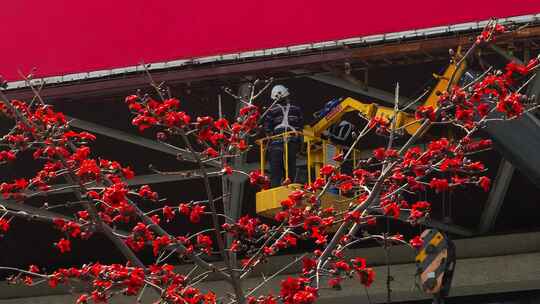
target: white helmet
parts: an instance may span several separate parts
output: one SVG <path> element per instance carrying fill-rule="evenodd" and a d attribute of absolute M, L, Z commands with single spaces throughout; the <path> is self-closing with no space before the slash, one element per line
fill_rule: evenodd
<path fill-rule="evenodd" d="M 271 91 L 271 99 L 275 101 L 286 97 L 290 95 L 289 91 L 288 90 L 285 86 L 281 85 L 277 85 L 273 87 Z"/>

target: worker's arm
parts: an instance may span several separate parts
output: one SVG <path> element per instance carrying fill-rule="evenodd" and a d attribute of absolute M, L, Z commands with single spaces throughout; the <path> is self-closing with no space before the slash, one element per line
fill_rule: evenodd
<path fill-rule="evenodd" d="M 267 136 L 271 135 L 274 128 L 273 122 L 274 120 L 274 111 L 271 109 L 269 109 L 264 118 L 263 123 L 263 127 L 264 131 Z"/>

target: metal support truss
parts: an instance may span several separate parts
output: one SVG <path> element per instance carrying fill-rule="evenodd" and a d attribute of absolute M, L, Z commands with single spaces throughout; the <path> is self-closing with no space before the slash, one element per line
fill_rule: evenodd
<path fill-rule="evenodd" d="M 70 126 L 119 140 L 137 145 L 160 152 L 179 157 L 183 160 L 194 162 L 194 159 L 189 151 L 185 149 L 175 147 L 162 143 L 158 141 L 149 139 L 122 131 L 103 126 L 98 124 L 75 118 L 68 117 Z M 219 162 L 207 162 L 208 165 L 215 167 L 220 167 Z"/>
<path fill-rule="evenodd" d="M 479 233 L 483 234 L 489 232 L 494 227 L 496 219 L 499 213 L 512 178 L 515 168 L 512 164 L 504 159 L 502 158 L 496 178 L 493 184 L 484 208 L 479 225 Z"/>
<path fill-rule="evenodd" d="M 376 99 L 388 104 L 394 104 L 395 97 L 394 94 L 376 88 L 370 87 L 351 81 L 351 79 L 345 79 L 337 76 L 332 73 L 322 73 L 318 74 L 312 75 L 307 76 L 307 77 L 320 82 L 337 87 L 347 90 L 354 93 L 364 95 L 368 97 Z M 408 104 L 411 100 L 407 98 L 400 95 L 400 104 Z M 297 74 L 301 74 L 304 70 L 294 70 L 293 73 Z"/>

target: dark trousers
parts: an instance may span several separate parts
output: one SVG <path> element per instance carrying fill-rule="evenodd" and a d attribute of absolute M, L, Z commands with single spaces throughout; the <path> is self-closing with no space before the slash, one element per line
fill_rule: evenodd
<path fill-rule="evenodd" d="M 270 165 L 271 175 L 271 187 L 277 187 L 281 185 L 285 175 L 284 157 L 285 149 L 283 143 L 272 143 L 268 149 L 268 153 Z M 300 143 L 296 142 L 288 142 L 288 176 L 290 180 L 294 182 L 296 175 L 296 155 L 300 147 Z"/>

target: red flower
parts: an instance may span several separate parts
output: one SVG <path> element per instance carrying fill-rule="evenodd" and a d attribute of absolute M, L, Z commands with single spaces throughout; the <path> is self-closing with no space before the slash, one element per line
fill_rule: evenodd
<path fill-rule="evenodd" d="M 232 252 L 238 252 L 240 248 L 241 243 L 237 240 L 234 240 L 231 245 L 230 250 Z"/>
<path fill-rule="evenodd" d="M 384 160 L 385 156 L 385 148 L 381 147 L 382 148 L 378 148 L 374 150 L 373 149 L 373 154 L 376 159 L 380 161 Z"/>
<path fill-rule="evenodd" d="M 160 250 L 165 247 L 171 244 L 172 241 L 171 240 L 168 235 L 163 235 L 165 236 L 158 237 L 152 242 L 153 246 L 153 250 L 154 256 L 157 256 Z"/>
<path fill-rule="evenodd" d="M 292 192 L 291 192 L 288 197 L 293 200 L 296 201 L 300 201 L 304 196 L 305 192 L 302 190 L 296 190 Z"/>
<path fill-rule="evenodd" d="M 231 166 L 225 165 L 222 170 L 222 174 L 223 173 L 226 175 L 231 175 L 233 172 L 233 170 Z"/>
<path fill-rule="evenodd" d="M 197 246 L 201 247 L 205 253 L 210 254 L 211 252 L 213 242 L 211 238 L 208 236 L 202 234 L 198 234 L 200 235 L 197 235 Z"/>
<path fill-rule="evenodd" d="M 144 198 L 146 198 L 150 200 L 157 200 L 158 196 L 156 192 L 152 191 L 149 185 L 143 185 L 139 190 L 139 195 Z"/>
<path fill-rule="evenodd" d="M 281 211 L 277 213 L 274 218 L 277 222 L 282 222 L 288 219 L 289 213 L 286 211 Z"/>
<path fill-rule="evenodd" d="M 503 99 L 499 101 L 496 107 L 497 111 L 504 113 L 509 117 L 513 117 L 521 115 L 523 111 L 523 106 L 521 102 L 521 100 L 525 98 L 520 94 L 516 93 L 512 93 L 512 94 Z"/>
<path fill-rule="evenodd" d="M 207 148 L 203 153 L 205 155 L 209 157 L 214 158 L 219 156 L 219 154 L 216 150 L 211 147 Z"/>
<path fill-rule="evenodd" d="M 400 209 L 397 203 L 393 202 L 383 206 L 384 215 L 394 217 L 395 219 L 399 218 L 400 213 Z"/>
<path fill-rule="evenodd" d="M 315 302 L 316 298 L 315 294 L 313 292 L 305 291 L 298 291 L 293 297 L 293 304 L 309 304 Z"/>
<path fill-rule="evenodd" d="M 137 102 L 139 99 L 140 98 L 136 95 L 130 95 L 125 98 L 125 103 L 130 104 Z"/>
<path fill-rule="evenodd" d="M 49 278 L 48 283 L 49 287 L 54 288 L 56 288 L 58 284 L 58 278 L 57 278 L 54 276 Z"/>
<path fill-rule="evenodd" d="M 362 284 L 367 287 L 371 287 L 370 286 L 373 282 L 375 277 L 375 273 L 372 268 L 367 268 L 363 270 L 358 272 L 357 272 L 359 276 L 361 283 Z"/>
<path fill-rule="evenodd" d="M 290 246 L 291 246 L 295 247 L 297 244 L 297 240 L 292 234 L 288 234 L 283 238 L 286 243 Z"/>
<path fill-rule="evenodd" d="M 61 239 L 61 240 L 56 243 L 55 244 L 55 245 L 60 251 L 62 253 L 70 252 L 71 250 L 71 244 L 69 240 L 64 238 Z"/>
<path fill-rule="evenodd" d="M 256 111 L 258 110 L 256 106 L 252 105 L 251 105 L 244 107 L 240 109 L 239 114 L 241 116 L 243 116 L 247 114 L 252 111 Z"/>
<path fill-rule="evenodd" d="M 223 130 L 228 128 L 229 127 L 229 123 L 227 119 L 223 118 L 221 118 L 214 122 L 214 124 L 215 128 L 219 130 Z"/>
<path fill-rule="evenodd" d="M 491 182 L 489 178 L 485 176 L 483 176 L 479 178 L 478 184 L 485 192 L 489 191 L 490 185 Z"/>
<path fill-rule="evenodd" d="M 461 166 L 462 162 L 462 158 L 460 157 L 455 157 L 453 158 L 444 158 L 440 166 L 440 170 L 443 172 L 445 172 L 449 170 L 454 170 L 460 166 Z"/>
<path fill-rule="evenodd" d="M 347 193 L 353 189 L 353 185 L 354 186 L 352 181 L 348 181 L 341 183 L 339 186 L 339 188 L 342 192 Z"/>
<path fill-rule="evenodd" d="M 288 209 L 292 208 L 295 204 L 295 200 L 288 198 L 280 202 L 283 209 Z"/>
<path fill-rule="evenodd" d="M 335 171 L 335 167 L 332 165 L 325 165 L 320 169 L 320 173 L 321 175 L 326 177 L 332 175 Z"/>
<path fill-rule="evenodd" d="M 450 143 L 447 138 L 442 138 L 440 139 L 435 141 L 431 141 L 428 146 L 428 150 L 433 154 L 434 153 L 439 153 L 449 148 Z"/>
<path fill-rule="evenodd" d="M 338 261 L 332 266 L 334 266 L 333 268 L 339 271 L 343 271 L 347 272 L 351 270 L 351 268 L 349 264 L 343 261 Z"/>
<path fill-rule="evenodd" d="M 331 288 L 340 289 L 341 289 L 341 283 L 342 279 L 338 277 L 337 277 L 329 280 L 328 283 Z"/>
<path fill-rule="evenodd" d="M 353 269 L 357 271 L 361 271 L 365 269 L 366 269 L 366 261 L 365 259 L 360 257 L 356 257 L 351 261 L 353 265 Z"/>
<path fill-rule="evenodd" d="M 312 188 L 315 190 L 321 189 L 326 183 L 324 179 L 320 178 L 317 178 L 312 184 Z"/>
<path fill-rule="evenodd" d="M 208 116 L 203 116 L 205 117 L 197 117 L 197 122 L 200 128 L 207 125 L 211 124 L 213 121 L 212 117 Z"/>
<path fill-rule="evenodd" d="M 378 116 L 374 117 L 370 120 L 369 125 L 370 128 L 376 127 L 379 129 L 376 131 L 384 132 L 385 130 L 386 132 L 389 125 L 389 121 L 383 117 L 381 116 Z"/>
<path fill-rule="evenodd" d="M 424 214 L 430 210 L 430 203 L 426 201 L 418 201 L 412 205 L 411 210 L 409 217 L 409 220 L 414 221 L 415 221 L 424 216 Z"/>
<path fill-rule="evenodd" d="M 270 184 L 269 180 L 267 176 L 262 175 L 260 170 L 256 170 L 249 173 L 250 181 L 251 184 L 254 185 L 259 185 L 261 188 L 266 189 L 268 188 Z"/>
<path fill-rule="evenodd" d="M 430 119 L 428 120 L 433 121 L 436 119 L 435 112 L 433 106 L 420 106 L 416 108 L 415 118 L 419 120 L 425 118 Z"/>
<path fill-rule="evenodd" d="M 474 163 L 467 164 L 465 167 L 466 169 L 474 171 L 483 171 L 485 168 L 483 164 L 484 163 L 478 162 L 472 162 Z"/>
<path fill-rule="evenodd" d="M 236 145 L 239 150 L 242 151 L 246 151 L 249 147 L 244 139 L 241 139 Z"/>
<path fill-rule="evenodd" d="M 482 103 L 477 106 L 477 110 L 479 114 L 482 118 L 486 116 L 489 112 L 490 109 L 488 104 L 486 103 Z"/>
<path fill-rule="evenodd" d="M 390 177 L 393 179 L 397 181 L 401 181 L 405 178 L 405 174 L 404 176 L 403 174 L 400 170 L 396 170 L 392 176 Z"/>
<path fill-rule="evenodd" d="M 30 265 L 29 267 L 29 271 L 35 273 L 39 273 L 40 271 L 39 267 L 35 265 Z"/>
<path fill-rule="evenodd" d="M 184 203 L 180 203 L 179 206 L 179 212 L 182 214 L 187 216 L 188 215 L 191 213 L 191 209 L 190 208 L 187 204 Z"/>
<path fill-rule="evenodd" d="M 132 179 L 135 175 L 133 171 L 132 171 L 130 167 L 126 167 L 121 169 L 123 176 L 127 179 Z"/>
<path fill-rule="evenodd" d="M 88 304 L 90 299 L 88 295 L 87 294 L 83 294 L 77 299 L 76 304 Z"/>
<path fill-rule="evenodd" d="M 28 186 L 28 182 L 27 180 L 22 178 L 23 179 L 19 179 L 15 180 L 14 185 L 15 188 L 20 190 L 24 190 Z"/>
<path fill-rule="evenodd" d="M 175 212 L 171 207 L 167 206 L 166 205 L 163 209 L 163 214 L 167 221 L 171 221 L 174 217 L 175 216 Z"/>
<path fill-rule="evenodd" d="M 159 225 L 159 224 L 161 221 L 160 217 L 158 216 L 160 215 L 155 214 L 150 217 L 150 218 L 155 225 Z"/>
<path fill-rule="evenodd" d="M 210 292 L 204 295 L 204 304 L 213 304 L 217 303 L 216 295 L 212 292 Z M 271 303 L 266 303 L 269 304 Z M 276 302 L 275 304 L 277 304 Z"/>
<path fill-rule="evenodd" d="M 0 219 L 0 231 L 4 232 L 5 233 L 9 230 L 10 226 L 9 222 L 8 221 L 4 219 Z"/>
<path fill-rule="evenodd" d="M 193 223 L 197 223 L 200 221 L 201 215 L 204 211 L 205 210 L 205 206 L 200 205 L 196 205 L 192 208 L 189 219 Z"/>
<path fill-rule="evenodd" d="M 311 235 L 312 238 L 315 239 L 315 243 L 318 245 L 323 245 L 327 243 L 327 238 L 326 234 L 322 234 L 320 233 L 320 229 L 317 227 L 311 227 L 312 232 Z"/>
<path fill-rule="evenodd" d="M 420 236 L 416 236 L 408 242 L 414 248 L 418 250 L 419 249 L 423 246 L 424 242 Z"/>
<path fill-rule="evenodd" d="M 303 264 L 302 271 L 302 272 L 304 275 L 309 273 L 310 271 L 314 270 L 317 265 L 317 263 L 315 259 L 307 258 L 309 257 L 304 257 L 302 260 L 302 266 Z"/>
<path fill-rule="evenodd" d="M 335 155 L 333 158 L 334 161 L 339 162 L 343 161 L 344 157 L 344 154 L 342 153 L 338 153 L 340 154 Z"/>
<path fill-rule="evenodd" d="M 16 155 L 13 152 L 9 151 L 1 151 L 0 154 L 0 161 L 9 160 L 7 161 L 12 161 L 16 159 Z M 36 150 L 35 154 L 37 151 L 41 151 L 40 150 Z M 38 157 L 40 156 L 36 157 L 34 158 L 40 158 Z"/>
<path fill-rule="evenodd" d="M 449 188 L 448 180 L 444 179 L 441 179 L 433 178 L 430 183 L 430 187 L 436 191 L 437 193 L 445 191 L 447 191 Z"/>

